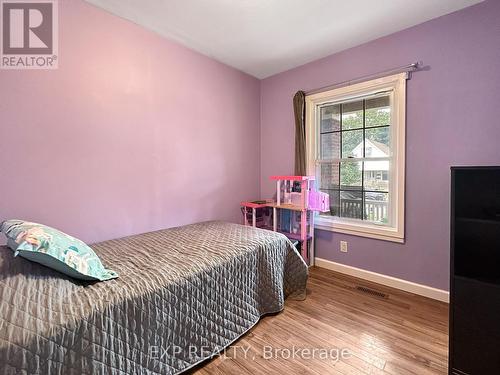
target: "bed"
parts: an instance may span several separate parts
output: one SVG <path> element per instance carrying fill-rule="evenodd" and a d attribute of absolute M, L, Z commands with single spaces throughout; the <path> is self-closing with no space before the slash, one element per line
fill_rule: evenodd
<path fill-rule="evenodd" d="M 246 226 L 221 222 L 206 222 L 98 243 L 92 246 L 105 265 L 119 273 L 119 279 L 94 283 L 79 282 L 50 269 L 18 257 L 14 258 L 7 247 L 0 245 L 0 374 L 177 374 L 189 369 L 229 345 L 255 325 L 262 315 L 282 311 L 285 298 L 304 299 L 307 276 L 307 266 L 289 240 L 281 234 Z"/>

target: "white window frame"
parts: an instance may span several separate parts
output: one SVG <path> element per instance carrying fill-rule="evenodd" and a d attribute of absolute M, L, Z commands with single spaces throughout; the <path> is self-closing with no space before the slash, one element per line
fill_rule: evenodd
<path fill-rule="evenodd" d="M 347 101 L 359 97 L 386 91 L 391 91 L 392 108 L 390 129 L 391 133 L 391 157 L 390 200 L 391 220 L 390 225 L 380 225 L 360 220 L 329 216 L 317 215 L 315 219 L 315 228 L 353 235 L 390 241 L 404 243 L 405 225 L 405 137 L 406 81 L 408 77 L 407 73 L 401 73 L 305 96 L 306 106 L 307 170 L 309 175 L 316 175 L 319 156 L 319 111 L 315 110 L 319 106 L 326 103 Z"/>

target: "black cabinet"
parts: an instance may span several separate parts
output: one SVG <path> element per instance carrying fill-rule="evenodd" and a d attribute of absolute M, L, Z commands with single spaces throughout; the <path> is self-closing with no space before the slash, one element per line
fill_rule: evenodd
<path fill-rule="evenodd" d="M 451 167 L 451 256 L 450 289 L 450 331 L 449 374 L 458 375 L 481 375 L 500 374 L 500 167 Z"/>

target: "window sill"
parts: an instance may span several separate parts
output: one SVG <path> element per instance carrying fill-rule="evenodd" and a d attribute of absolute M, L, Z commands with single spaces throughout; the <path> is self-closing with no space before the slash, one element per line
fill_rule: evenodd
<path fill-rule="evenodd" d="M 363 223 L 359 223 L 355 221 L 340 220 L 332 218 L 324 218 L 318 217 L 315 221 L 315 229 L 326 230 L 334 232 L 352 235 L 369 238 L 394 242 L 401 243 L 405 243 L 403 228 L 399 228 Z"/>

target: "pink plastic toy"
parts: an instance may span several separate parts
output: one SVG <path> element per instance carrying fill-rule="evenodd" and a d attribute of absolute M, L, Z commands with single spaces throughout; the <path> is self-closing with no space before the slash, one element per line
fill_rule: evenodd
<path fill-rule="evenodd" d="M 244 224 L 280 232 L 284 234 L 292 241 L 297 241 L 303 258 L 310 265 L 314 264 L 314 215 L 313 211 L 324 212 L 330 210 L 328 194 L 314 190 L 314 176 L 272 176 L 271 180 L 276 181 L 276 201 L 266 200 L 241 203 L 242 211 L 244 215 Z M 272 208 L 272 216 L 268 215 L 264 208 Z"/>
<path fill-rule="evenodd" d="M 329 195 L 325 193 L 312 190 L 310 192 L 309 190 L 308 207 L 310 210 L 322 212 L 326 212 L 330 210 Z"/>

